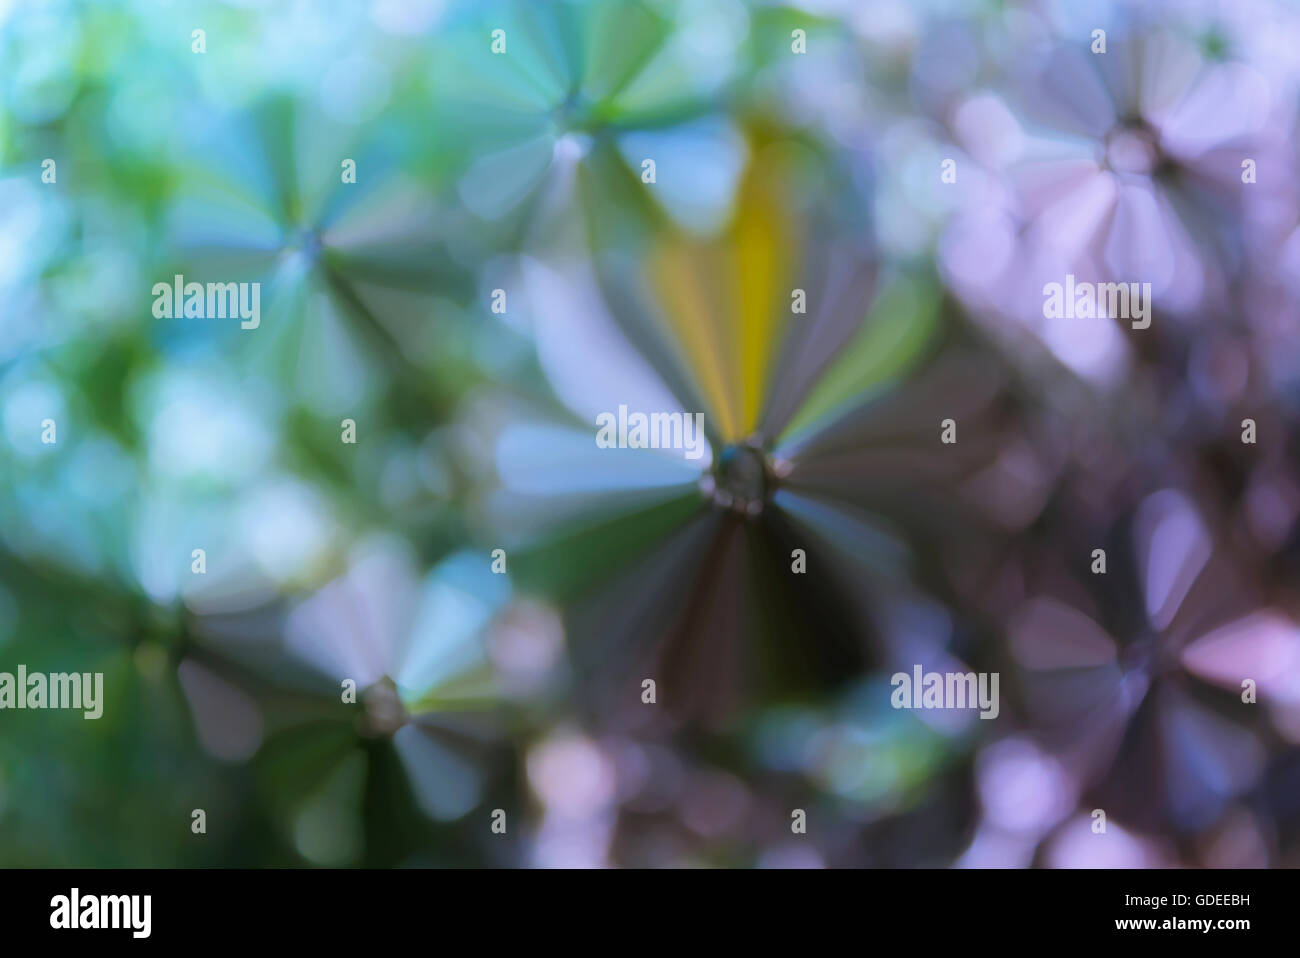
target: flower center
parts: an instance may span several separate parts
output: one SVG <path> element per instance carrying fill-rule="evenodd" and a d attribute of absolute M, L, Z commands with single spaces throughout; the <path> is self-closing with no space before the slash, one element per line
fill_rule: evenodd
<path fill-rule="evenodd" d="M 1106 165 L 1115 172 L 1143 175 L 1152 174 L 1159 164 L 1160 152 L 1154 136 L 1150 131 L 1142 127 L 1123 127 L 1112 132 L 1106 139 Z"/>
<path fill-rule="evenodd" d="M 364 708 L 363 729 L 364 733 L 375 736 L 390 735 L 402 727 L 407 722 L 407 713 L 394 683 L 390 678 L 385 677 L 365 691 L 363 696 Z"/>
<path fill-rule="evenodd" d="M 1140 673 L 1151 680 L 1178 672 L 1180 663 L 1177 655 L 1170 643 L 1153 634 L 1144 634 L 1131 642 L 1120 651 L 1119 663 L 1125 674 Z"/>
<path fill-rule="evenodd" d="M 773 466 L 764 452 L 758 439 L 752 438 L 741 443 L 734 443 L 724 448 L 716 460 L 712 471 L 701 478 L 701 491 L 719 508 L 732 510 L 750 516 L 760 515 L 766 502 L 775 489 L 777 476 Z"/>
<path fill-rule="evenodd" d="M 310 226 L 302 226 L 293 230 L 286 245 L 287 251 L 305 267 L 314 266 L 322 256 L 324 249 L 324 245 L 319 230 Z"/>

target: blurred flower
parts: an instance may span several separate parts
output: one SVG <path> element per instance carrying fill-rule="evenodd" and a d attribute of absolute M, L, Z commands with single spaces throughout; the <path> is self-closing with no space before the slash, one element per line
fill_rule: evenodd
<path fill-rule="evenodd" d="M 271 98 L 244 114 L 200 127 L 189 149 L 195 167 L 181 179 L 167 218 L 168 245 L 186 282 L 260 282 L 261 319 L 258 327 L 243 329 L 239 320 L 177 318 L 163 322 L 162 336 L 178 345 L 199 341 L 228 343 L 249 359 L 246 370 L 282 385 L 303 407 L 320 416 L 357 415 L 392 375 L 412 375 L 427 359 L 430 345 L 425 319 L 440 277 L 440 236 L 435 202 L 429 189 L 394 168 L 389 145 L 379 131 L 370 139 L 289 100 Z M 355 164 L 355 183 L 347 180 L 350 163 Z M 156 281 L 172 283 L 172 275 L 159 275 Z"/>
<path fill-rule="evenodd" d="M 1090 580 L 1098 589 L 1062 588 L 1033 596 L 1013 617 L 1009 626 L 1010 649 L 1022 674 L 1025 704 L 1034 726 L 1079 770 L 1087 792 L 1112 819 L 1143 827 L 1197 831 L 1215 822 L 1229 802 L 1259 783 L 1266 757 L 1254 704 L 1246 704 L 1246 679 L 1254 683 L 1260 697 L 1294 701 L 1290 668 L 1300 650 L 1300 629 L 1259 604 L 1223 553 L 1216 554 L 1206 522 L 1184 494 L 1171 488 L 1146 498 L 1132 521 L 1139 592 L 1132 596 L 1127 577 L 1120 588 L 1101 589 L 1115 576 L 1126 577 L 1127 561 L 1110 550 L 1111 568 Z"/>
<path fill-rule="evenodd" d="M 297 842 L 303 855 L 336 864 L 354 860 L 363 851 L 358 842 L 313 854 L 319 830 L 310 816 L 322 816 L 343 828 L 353 827 L 375 756 L 370 744 L 386 743 L 401 765 L 418 807 L 434 821 L 459 820 L 478 803 L 484 784 L 485 758 L 502 725 L 493 708 L 499 697 L 485 646 L 487 630 L 507 607 L 511 589 L 504 577 L 492 574 L 485 558 L 463 553 L 444 558 L 422 580 L 408 550 L 394 539 L 367 540 L 352 551 L 347 572 L 295 606 L 284 621 L 284 648 L 250 636 L 251 620 L 227 622 L 215 618 L 197 623 L 199 660 L 182 664 L 182 680 L 202 739 L 221 758 L 244 757 L 253 738 L 234 733 L 230 707 L 247 714 L 249 733 L 266 726 L 268 773 L 298 799 L 287 812 L 308 837 Z M 215 654 L 242 665 L 260 689 L 259 702 L 198 664 Z"/>
<path fill-rule="evenodd" d="M 653 196 L 686 226 L 705 231 L 725 221 L 744 162 L 744 142 L 729 119 L 711 111 L 729 78 L 749 21 L 744 5 L 734 1 L 654 3 L 630 0 L 591 4 L 496 0 L 461 8 L 438 37 L 431 80 L 436 98 L 435 124 L 466 159 L 456 185 L 459 199 L 479 220 L 501 220 L 535 197 L 544 209 L 555 210 L 571 198 L 577 167 L 597 144 L 618 152 L 633 175 L 641 179 L 648 159 L 656 165 Z"/>
<path fill-rule="evenodd" d="M 949 121 L 956 142 L 975 162 L 963 162 L 958 183 L 964 202 L 945 230 L 941 254 L 947 280 L 977 314 L 1011 326 L 1006 335 L 1028 328 L 1065 364 L 1087 379 L 1110 386 L 1127 382 L 1134 349 L 1148 354 L 1187 335 L 1189 329 L 1157 318 L 1201 318 L 1228 313 L 1232 291 L 1247 263 L 1241 216 L 1254 186 L 1242 185 L 1246 158 L 1263 170 L 1285 162 L 1278 128 L 1287 129 L 1286 99 L 1248 62 L 1212 59 L 1173 31 L 1153 29 L 1145 33 L 1111 35 L 1104 55 L 1076 44 L 1048 44 L 1030 54 L 1014 96 L 980 90 L 957 105 Z M 1085 321 L 1043 318 L 1043 286 L 1062 281 L 1068 272 L 1084 282 L 1150 282 L 1159 329 L 1129 338 L 1122 324 L 1106 318 Z"/>
<path fill-rule="evenodd" d="M 522 269 L 540 362 L 560 400 L 579 418 L 542 418 L 535 407 L 508 413 L 495 441 L 501 489 L 485 506 L 496 535 L 505 535 L 513 570 L 523 583 L 568 596 L 577 583 L 588 591 L 572 631 L 582 662 L 621 663 L 623 679 L 656 677 L 673 710 L 722 716 L 740 703 L 743 688 L 787 689 L 844 680 L 868 653 L 854 605 L 863 574 L 893 575 L 905 567 L 907 553 L 895 525 L 909 520 L 934 534 L 958 524 L 962 507 L 950 494 L 955 483 L 987 465 L 997 446 L 996 376 L 951 355 L 915 390 L 900 385 L 929 350 L 939 307 L 924 281 L 900 275 L 890 282 L 867 316 L 876 268 L 868 247 L 817 231 L 823 220 L 794 216 L 779 186 L 787 152 L 773 147 L 747 175 L 737 213 L 719 240 L 698 242 L 671 227 L 649 232 L 648 248 L 632 253 L 611 252 L 594 275 L 577 264 L 525 262 Z M 599 449 L 590 422 L 619 407 L 681 414 L 701 409 L 709 450 L 693 463 L 681 450 Z M 948 414 L 960 420 L 964 438 L 957 445 L 940 443 L 940 425 Z M 804 550 L 817 575 L 801 575 L 797 550 Z M 807 316 L 793 309 L 796 288 L 806 293 Z M 606 686 L 603 695 L 622 695 L 622 685 Z M 609 635 L 610 621 L 619 621 L 617 642 Z M 800 635 L 797 656 L 784 645 Z"/>

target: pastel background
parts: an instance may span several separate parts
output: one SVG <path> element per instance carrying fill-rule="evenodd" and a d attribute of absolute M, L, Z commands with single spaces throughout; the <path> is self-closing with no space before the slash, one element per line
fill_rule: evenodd
<path fill-rule="evenodd" d="M 1118 2 L 615 0 L 119 3 L 0 0 L 0 670 L 103 671 L 107 702 L 98 722 L 71 712 L 0 711 L 0 864 L 9 866 L 1156 867 L 1300 866 L 1300 157 L 1297 152 L 1300 8 L 1283 1 Z M 1000 674 L 999 717 L 891 709 L 890 674 L 914 668 Z M 705 457 L 595 446 L 595 416 L 618 408 L 705 413 Z M 1152 284 L 1153 323 L 1044 318 L 1042 286 L 1065 279 Z M 260 282 L 261 322 L 153 317 L 151 287 L 180 273 L 193 282 Z"/>

